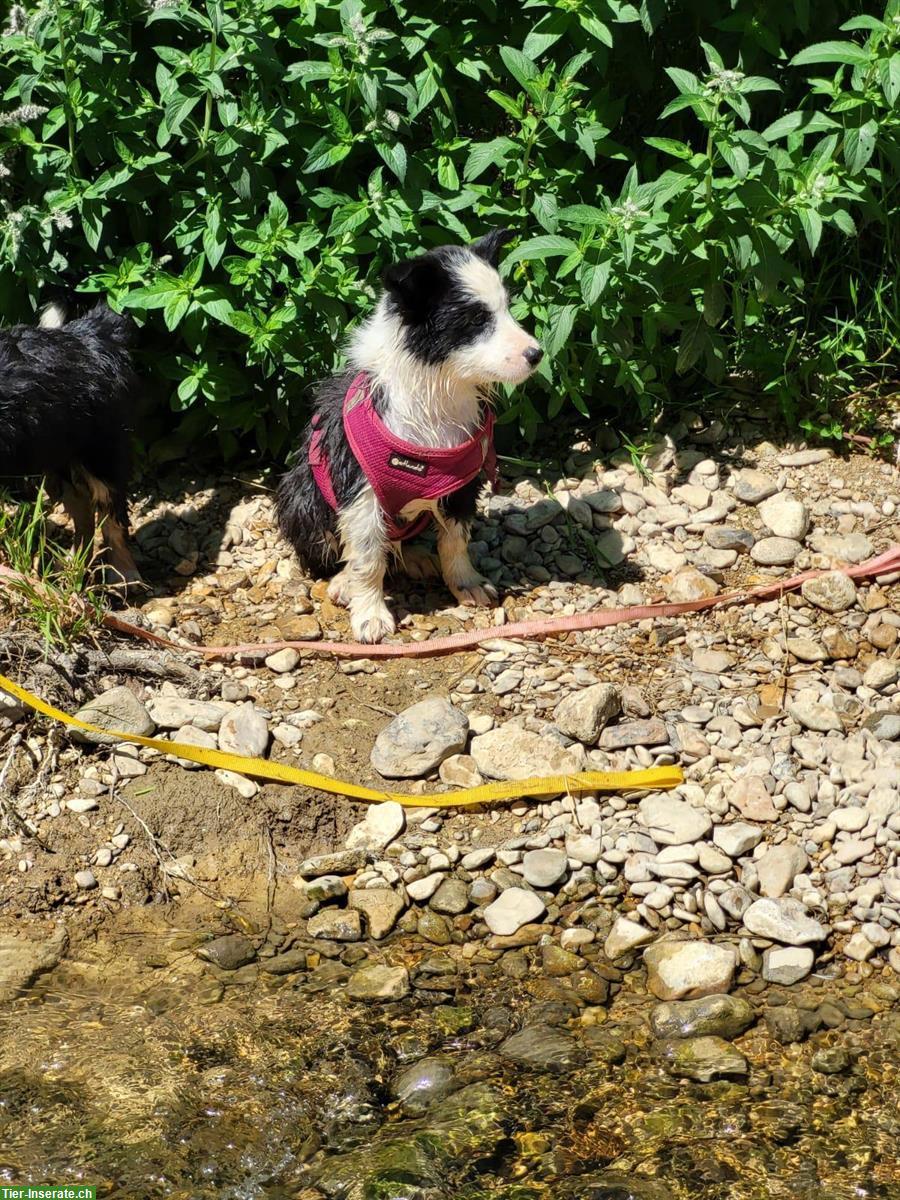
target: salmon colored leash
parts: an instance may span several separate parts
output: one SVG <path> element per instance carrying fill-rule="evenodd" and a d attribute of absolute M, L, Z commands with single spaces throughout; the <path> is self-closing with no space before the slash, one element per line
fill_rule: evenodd
<path fill-rule="evenodd" d="M 259 658 L 288 647 L 301 652 L 357 659 L 422 658 L 462 652 L 493 639 L 535 639 L 597 629 L 622 623 L 675 616 L 733 603 L 760 602 L 798 588 L 805 582 L 826 572 L 811 570 L 792 577 L 757 586 L 748 590 L 690 601 L 642 605 L 623 608 L 598 610 L 568 616 L 524 621 L 454 634 L 418 642 L 369 644 L 331 641 L 277 641 L 216 646 L 180 645 L 111 614 L 104 615 L 103 624 L 108 628 L 171 650 L 200 654 L 212 658 Z M 900 571 L 900 543 L 862 564 L 837 568 L 852 578 L 866 578 Z"/>

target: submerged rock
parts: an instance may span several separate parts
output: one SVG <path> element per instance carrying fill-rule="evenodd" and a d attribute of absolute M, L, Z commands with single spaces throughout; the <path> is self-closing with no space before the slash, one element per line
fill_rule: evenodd
<path fill-rule="evenodd" d="M 655 1036 L 661 1039 L 681 1039 L 702 1036 L 714 1036 L 724 1039 L 732 1039 L 747 1030 L 755 1020 L 754 1008 L 745 1000 L 725 994 L 712 994 L 695 1000 L 670 1002 L 657 1005 L 650 1017 L 650 1025 Z"/>
<path fill-rule="evenodd" d="M 68 948 L 68 934 L 63 926 L 58 926 L 50 936 L 42 939 L 0 935 L 0 1004 L 13 1000 L 28 988 L 37 977 L 55 968 Z"/>
<path fill-rule="evenodd" d="M 747 1075 L 749 1069 L 746 1057 L 721 1037 L 708 1036 L 673 1041 L 663 1044 L 663 1057 L 666 1068 L 671 1074 L 704 1082 L 719 1078 L 739 1078 Z"/>
<path fill-rule="evenodd" d="M 584 1060 L 584 1053 L 572 1036 L 561 1030 L 545 1024 L 537 1024 L 526 1027 L 503 1042 L 498 1051 L 503 1057 L 521 1065 L 540 1070 L 560 1072 L 570 1070 L 582 1064 Z"/>

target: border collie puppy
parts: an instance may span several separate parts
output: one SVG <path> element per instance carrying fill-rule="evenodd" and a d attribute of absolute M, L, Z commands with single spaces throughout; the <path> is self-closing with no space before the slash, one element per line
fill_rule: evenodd
<path fill-rule="evenodd" d="M 62 502 L 74 524 L 77 544 L 82 548 L 92 543 L 98 516 L 113 582 L 124 586 L 140 583 L 140 576 L 128 546 L 127 490 L 130 476 L 130 417 L 138 385 L 130 360 L 131 322 L 100 303 L 85 315 L 66 324 L 64 311 L 53 305 L 45 311 L 38 326 L 19 325 L 0 330 L 0 486 L 27 476 L 44 477 L 51 500 Z"/>
<path fill-rule="evenodd" d="M 375 310 L 352 336 L 348 352 L 350 370 L 318 386 L 314 413 L 295 466 L 281 480 L 277 500 L 278 523 L 306 569 L 319 577 L 333 574 L 328 597 L 349 607 L 354 638 L 372 644 L 395 630 L 395 622 L 385 602 L 383 587 L 390 553 L 400 556 L 399 543 L 419 533 L 432 517 L 436 520 L 438 561 L 444 581 L 460 604 L 488 605 L 497 600 L 496 589 L 475 570 L 468 553 L 469 529 L 484 472 L 493 476 L 495 465 L 490 387 L 498 383 L 519 384 L 529 376 L 543 357 L 539 344 L 510 316 L 507 295 L 497 270 L 501 247 L 514 235 L 499 229 L 468 246 L 444 246 L 390 267 L 384 275 L 385 289 Z M 428 556 L 408 555 L 403 564 L 412 575 L 428 574 Z"/>

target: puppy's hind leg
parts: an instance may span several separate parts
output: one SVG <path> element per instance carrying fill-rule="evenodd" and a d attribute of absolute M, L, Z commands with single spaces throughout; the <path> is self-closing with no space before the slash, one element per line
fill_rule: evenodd
<path fill-rule="evenodd" d="M 356 640 L 367 643 L 376 643 L 396 629 L 395 621 L 385 602 L 383 587 L 389 550 L 389 545 L 379 504 L 371 488 L 366 486 L 354 502 L 339 514 L 338 525 L 345 567 L 332 582 L 336 593 L 349 606 L 352 631 Z"/>

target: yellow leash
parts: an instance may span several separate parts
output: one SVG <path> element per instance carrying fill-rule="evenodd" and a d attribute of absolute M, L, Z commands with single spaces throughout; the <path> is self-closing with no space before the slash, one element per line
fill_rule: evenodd
<path fill-rule="evenodd" d="M 316 772 L 247 756 L 97 727 L 55 708 L 1 674 L 0 688 L 39 713 L 71 727 L 137 744 L 209 767 L 288 784 L 298 785 L 367 802 L 396 801 L 409 807 L 459 807 L 527 797 L 546 797 L 569 793 L 672 788 L 684 781 L 680 767 L 668 766 L 641 770 L 613 772 L 590 771 L 572 775 L 561 775 L 516 781 L 500 781 L 448 793 L 417 795 L 378 790 L 332 778 Z"/>

